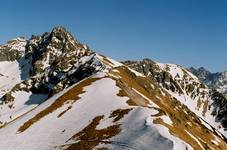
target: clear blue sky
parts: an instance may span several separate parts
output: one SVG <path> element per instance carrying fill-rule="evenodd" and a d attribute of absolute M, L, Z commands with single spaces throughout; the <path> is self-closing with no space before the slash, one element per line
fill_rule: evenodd
<path fill-rule="evenodd" d="M 0 43 L 3 43 L 12 38 L 19 36 L 24 36 L 28 38 L 33 34 L 40 34 L 46 31 L 50 31 L 55 26 L 64 26 L 80 41 L 87 44 L 93 49 L 98 52 L 104 54 L 117 60 L 124 60 L 131 59 L 138 60 L 145 57 L 161 62 L 176 63 L 185 66 L 192 66 L 196 67 L 203 66 L 213 71 L 222 71 L 227 70 L 227 2 L 223 0 L 214 1 L 202 0 L 60 0 L 2 0 L 0 3 Z"/>

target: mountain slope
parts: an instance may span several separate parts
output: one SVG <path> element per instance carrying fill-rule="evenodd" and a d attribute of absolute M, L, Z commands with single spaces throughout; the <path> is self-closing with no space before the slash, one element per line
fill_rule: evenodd
<path fill-rule="evenodd" d="M 216 149 L 226 149 L 227 147 L 224 136 L 204 121 L 187 107 L 173 97 L 166 88 L 170 84 L 167 84 L 165 88 L 155 79 L 137 72 L 122 64 L 92 51 L 86 46 L 81 44 L 76 40 L 63 28 L 53 28 L 52 33 L 46 33 L 41 36 L 33 36 L 27 43 L 22 54 L 16 60 L 4 61 L 4 63 L 9 63 L 9 66 L 17 64 L 15 71 L 20 75 L 17 81 L 7 81 L 4 85 L 10 85 L 7 90 L 2 92 L 2 102 L 0 111 L 2 124 L 0 131 L 0 145 L 2 149 L 41 149 L 45 150 L 54 149 L 150 149 L 158 150 L 171 149 L 177 150 L 182 149 Z M 12 71 L 10 67 L 5 69 L 9 72 Z"/>
<path fill-rule="evenodd" d="M 226 129 L 227 126 L 226 121 L 226 109 L 227 99 L 220 93 L 216 91 L 209 89 L 207 86 L 200 82 L 198 78 L 186 69 L 178 65 L 170 64 L 166 64 L 158 63 L 148 59 L 145 59 L 141 61 L 128 61 L 124 62 L 126 65 L 135 70 L 142 73 L 147 76 L 157 81 L 171 96 L 175 98 L 190 109 L 192 111 L 202 118 L 212 126 L 214 127 L 226 136 L 227 136 Z"/>

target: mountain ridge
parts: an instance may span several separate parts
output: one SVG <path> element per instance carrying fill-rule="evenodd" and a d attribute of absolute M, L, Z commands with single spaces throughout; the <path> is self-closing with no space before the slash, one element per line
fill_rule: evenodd
<path fill-rule="evenodd" d="M 222 133 L 226 134 L 225 131 L 225 126 L 226 122 L 224 118 L 226 109 L 227 100 L 222 94 L 215 90 L 211 89 L 204 84 L 200 82 L 200 80 L 187 69 L 181 66 L 172 64 L 164 64 L 153 61 L 149 59 L 144 59 L 141 61 L 128 61 L 124 62 L 124 64 L 137 71 L 144 74 L 149 77 L 155 80 L 174 97 L 187 106 L 192 111 L 214 126 L 218 129 L 222 128 Z M 215 123 L 222 122 L 222 127 Z"/>

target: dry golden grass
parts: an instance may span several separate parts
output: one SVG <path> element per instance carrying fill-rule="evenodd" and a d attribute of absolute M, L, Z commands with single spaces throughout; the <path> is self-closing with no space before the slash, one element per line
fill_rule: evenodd
<path fill-rule="evenodd" d="M 87 150 L 96 149 L 95 147 L 99 145 L 100 144 L 112 144 L 112 143 L 109 139 L 114 136 L 120 133 L 121 132 L 120 125 L 115 123 L 118 121 L 124 117 L 126 115 L 133 109 L 131 108 L 129 109 L 118 109 L 113 111 L 109 116 L 109 118 L 114 118 L 113 122 L 114 124 L 107 127 L 103 129 L 96 129 L 100 122 L 104 117 L 104 115 L 95 117 L 88 126 L 87 125 L 84 129 L 77 133 L 65 142 L 77 141 L 75 143 L 71 144 L 66 144 L 61 146 L 61 147 L 65 147 L 66 145 L 66 150 L 82 150 L 86 149 Z M 104 150 L 108 149 L 104 147 L 102 148 L 97 148 L 97 150 Z"/>
<path fill-rule="evenodd" d="M 131 108 L 129 109 L 118 109 L 112 112 L 110 116 L 110 118 L 114 118 L 113 122 L 116 122 L 120 120 L 121 119 L 133 109 Z"/>
<path fill-rule="evenodd" d="M 19 127 L 18 132 L 23 132 L 27 129 L 32 125 L 40 120 L 40 119 L 53 112 L 57 109 L 61 107 L 66 102 L 69 100 L 75 102 L 80 99 L 79 95 L 85 92 L 83 89 L 84 87 L 89 85 L 100 78 L 87 78 L 71 89 L 66 93 L 53 102 L 51 105 L 37 114 L 32 118 L 27 121 L 21 126 Z M 59 114 L 61 117 L 65 112 L 63 114 Z"/>
<path fill-rule="evenodd" d="M 116 95 L 122 97 L 127 96 L 127 94 L 124 90 L 120 89 L 118 94 Z M 138 106 L 132 99 L 128 99 L 130 100 L 127 100 L 127 104 L 131 106 Z M 121 86 L 119 85 L 118 85 L 119 87 Z"/>
<path fill-rule="evenodd" d="M 146 99 L 136 92 L 137 91 L 144 95 L 148 95 L 145 93 L 156 93 L 160 91 L 157 89 L 153 89 L 151 85 L 151 84 L 156 86 L 156 85 L 155 81 L 154 81 L 149 78 L 138 76 L 137 76 L 125 67 L 123 66 L 120 67 L 114 68 L 118 70 L 118 72 L 109 72 L 112 74 L 116 76 L 120 76 L 122 78 L 118 79 L 115 79 L 117 83 L 117 86 L 120 87 L 121 90 L 119 91 L 118 96 L 126 96 L 130 98 L 128 101 L 128 104 L 134 106 L 142 106 L 147 107 L 148 103 L 149 105 L 149 101 L 150 100 Z M 154 94 L 152 97 L 152 100 L 157 101 L 159 101 L 155 96 Z M 136 90 L 133 90 L 134 89 Z"/>
<path fill-rule="evenodd" d="M 115 66 L 114 65 L 110 60 L 105 57 L 103 59 L 104 63 L 105 62 L 111 66 Z"/>
<path fill-rule="evenodd" d="M 91 150 L 95 148 L 97 146 L 102 143 L 105 144 L 111 144 L 111 141 L 108 141 L 108 139 L 120 133 L 120 125 L 118 124 L 109 126 L 109 127 L 102 129 L 99 130 L 97 129 L 96 128 L 100 122 L 104 117 L 105 116 L 98 116 L 94 118 L 91 123 L 78 133 L 71 137 L 67 142 L 73 140 L 77 141 L 76 142 L 67 146 L 66 150 Z M 105 148 L 103 149 L 105 150 Z"/>
<path fill-rule="evenodd" d="M 113 67 L 114 67 L 114 64 L 106 57 L 100 54 L 98 54 L 102 57 L 102 61 L 101 59 L 102 63 L 103 63 L 108 66 Z"/>

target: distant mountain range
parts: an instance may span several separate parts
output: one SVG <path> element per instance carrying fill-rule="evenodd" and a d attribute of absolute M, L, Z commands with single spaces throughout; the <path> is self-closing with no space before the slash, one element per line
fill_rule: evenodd
<path fill-rule="evenodd" d="M 165 64 L 146 59 L 139 61 L 132 61 L 118 62 L 110 58 L 94 52 L 90 47 L 79 42 L 63 27 L 55 27 L 51 32 L 47 32 L 41 35 L 33 35 L 29 40 L 21 37 L 12 40 L 0 46 L 0 149 L 5 150 L 117 150 L 205 150 L 211 149 L 216 150 L 227 150 L 227 99 L 222 93 L 220 84 L 214 89 L 205 84 L 209 73 L 190 68 L 193 73 L 180 65 L 170 64 Z M 221 83 L 226 84 L 226 73 L 223 79 L 217 76 Z"/>
<path fill-rule="evenodd" d="M 211 88 L 215 89 L 224 94 L 227 96 L 227 71 L 214 73 L 209 72 L 209 71 L 202 67 L 197 69 L 196 69 L 192 67 L 188 69 L 190 70 L 190 71 L 197 76 L 200 80 Z"/>

